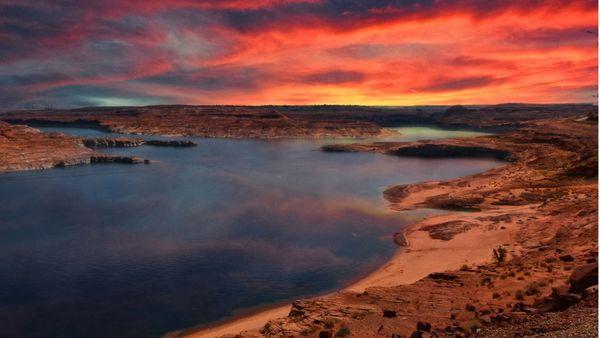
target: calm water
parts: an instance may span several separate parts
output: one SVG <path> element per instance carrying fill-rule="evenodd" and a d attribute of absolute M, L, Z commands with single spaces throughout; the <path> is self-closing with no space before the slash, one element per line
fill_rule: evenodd
<path fill-rule="evenodd" d="M 490 135 L 490 133 L 472 130 L 461 130 L 457 129 L 453 130 L 449 130 L 430 126 L 410 126 L 408 127 L 404 127 L 388 128 L 390 129 L 399 132 L 402 136 L 386 138 L 388 139 L 404 141 L 414 141 L 424 139 L 432 139 L 455 138 L 473 137 L 477 136 Z"/>
<path fill-rule="evenodd" d="M 112 153 L 133 154 L 158 161 L 149 165 L 106 164 L 0 175 L 0 336 L 29 337 L 151 337 L 173 330 L 217 320 L 232 315 L 236 310 L 324 292 L 340 287 L 375 269 L 390 257 L 395 249 L 390 235 L 420 216 L 418 212 L 400 213 L 388 211 L 380 192 L 390 184 L 463 176 L 499 165 L 499 161 L 480 159 L 424 160 L 363 153 L 325 153 L 317 150 L 322 142 L 302 141 L 264 141 L 209 139 L 195 139 L 199 147 L 178 149 L 144 146 L 138 148 L 106 150 Z M 86 135 L 99 132 L 82 129 L 65 129 L 71 133 Z"/>

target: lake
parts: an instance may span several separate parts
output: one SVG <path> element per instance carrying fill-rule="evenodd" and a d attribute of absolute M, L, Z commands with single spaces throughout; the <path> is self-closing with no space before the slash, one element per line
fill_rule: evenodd
<path fill-rule="evenodd" d="M 375 270 L 391 257 L 396 248 L 392 240 L 393 233 L 424 216 L 427 211 L 395 212 L 388 209 L 381 192 L 389 185 L 457 177 L 483 171 L 502 163 L 491 159 L 416 159 L 365 153 L 327 153 L 319 151 L 321 144 L 337 142 L 300 140 L 271 141 L 188 138 L 199 144 L 192 148 L 142 147 L 101 150 L 110 153 L 141 156 L 155 161 L 148 165 L 100 164 L 0 175 L 0 337 L 154 337 L 170 331 L 226 318 L 240 310 L 322 293 L 340 288 Z M 94 130 L 73 128 L 40 128 L 45 130 L 96 136 L 111 135 Z M 419 136 L 407 135 L 404 139 L 428 138 L 421 129 Z"/>

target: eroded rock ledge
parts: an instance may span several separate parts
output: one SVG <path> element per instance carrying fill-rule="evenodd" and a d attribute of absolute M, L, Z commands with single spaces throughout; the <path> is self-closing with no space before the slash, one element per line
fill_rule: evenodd
<path fill-rule="evenodd" d="M 28 170 L 35 170 L 95 163 L 125 163 L 129 164 L 148 163 L 150 162 L 137 157 L 116 156 L 105 154 L 98 154 L 85 146 L 80 138 L 70 136 L 59 133 L 43 133 L 36 129 L 20 125 L 12 125 L 0 121 L 0 172 L 6 172 Z"/>
<path fill-rule="evenodd" d="M 83 139 L 83 143 L 86 147 L 93 148 L 118 147 L 135 147 L 143 145 L 159 146 L 168 147 L 190 147 L 197 146 L 197 144 L 191 141 L 187 140 L 145 140 L 141 138 L 132 138 L 118 137 L 116 138 L 91 138 Z"/>

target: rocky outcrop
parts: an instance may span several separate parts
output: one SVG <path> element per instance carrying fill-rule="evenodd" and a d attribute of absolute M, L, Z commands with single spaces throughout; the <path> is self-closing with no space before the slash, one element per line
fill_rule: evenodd
<path fill-rule="evenodd" d="M 191 141 L 187 140 L 148 140 L 143 143 L 145 144 L 155 146 L 176 147 L 192 147 L 197 146 L 197 144 Z"/>
<path fill-rule="evenodd" d="M 20 125 L 11 125 L 0 121 L 0 172 L 47 169 L 55 167 L 63 167 L 94 163 L 124 163 L 128 164 L 149 163 L 149 161 L 136 157 L 116 156 L 105 154 L 98 154 L 84 145 L 84 141 L 80 138 L 70 136 L 59 133 L 43 133 L 36 129 Z M 127 141 L 108 139 L 103 139 L 104 144 L 116 144 Z"/>
<path fill-rule="evenodd" d="M 93 151 L 83 146 L 79 139 L 58 133 L 43 133 L 38 130 L 26 126 L 16 125 L 11 125 L 0 121 L 0 172 L 13 171 L 45 169 L 67 164 L 72 165 L 88 163 Z"/>
<path fill-rule="evenodd" d="M 436 239 L 443 240 L 447 241 L 452 239 L 456 235 L 467 231 L 477 226 L 476 223 L 459 220 L 457 221 L 451 221 L 429 225 L 421 227 L 419 230 L 428 232 L 430 237 Z"/>
<path fill-rule="evenodd" d="M 124 138 L 118 137 L 120 138 L 102 138 L 84 139 L 83 142 L 86 147 L 93 148 L 118 147 L 136 147 L 141 145 L 145 143 L 144 139 L 138 138 L 133 139 L 131 138 Z"/>
<path fill-rule="evenodd" d="M 145 160 L 139 157 L 135 156 L 124 156 L 102 155 L 99 155 L 90 157 L 90 163 L 114 163 L 135 164 L 139 164 L 143 163 L 148 164 L 151 162 L 149 160 Z"/>
<path fill-rule="evenodd" d="M 131 138 L 119 137 L 117 138 L 100 138 L 84 139 L 83 142 L 86 147 L 93 148 L 118 147 L 135 147 L 143 145 L 159 146 L 168 147 L 190 147 L 197 146 L 197 144 L 191 141 L 187 140 L 145 140 L 141 138 Z"/>

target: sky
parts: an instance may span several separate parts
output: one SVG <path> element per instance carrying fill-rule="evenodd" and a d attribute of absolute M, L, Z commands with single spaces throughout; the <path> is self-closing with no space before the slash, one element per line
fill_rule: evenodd
<path fill-rule="evenodd" d="M 482 104 L 510 102 L 597 102 L 598 68 L 598 5 L 596 1 L 492 0 L 427 1 L 407 0 L 196 0 L 122 0 L 83 1 L 67 0 L 38 1 L 28 0 L 0 0 L 0 109 L 60 108 L 95 106 L 172 104 L 352 104 L 375 105 Z"/>

